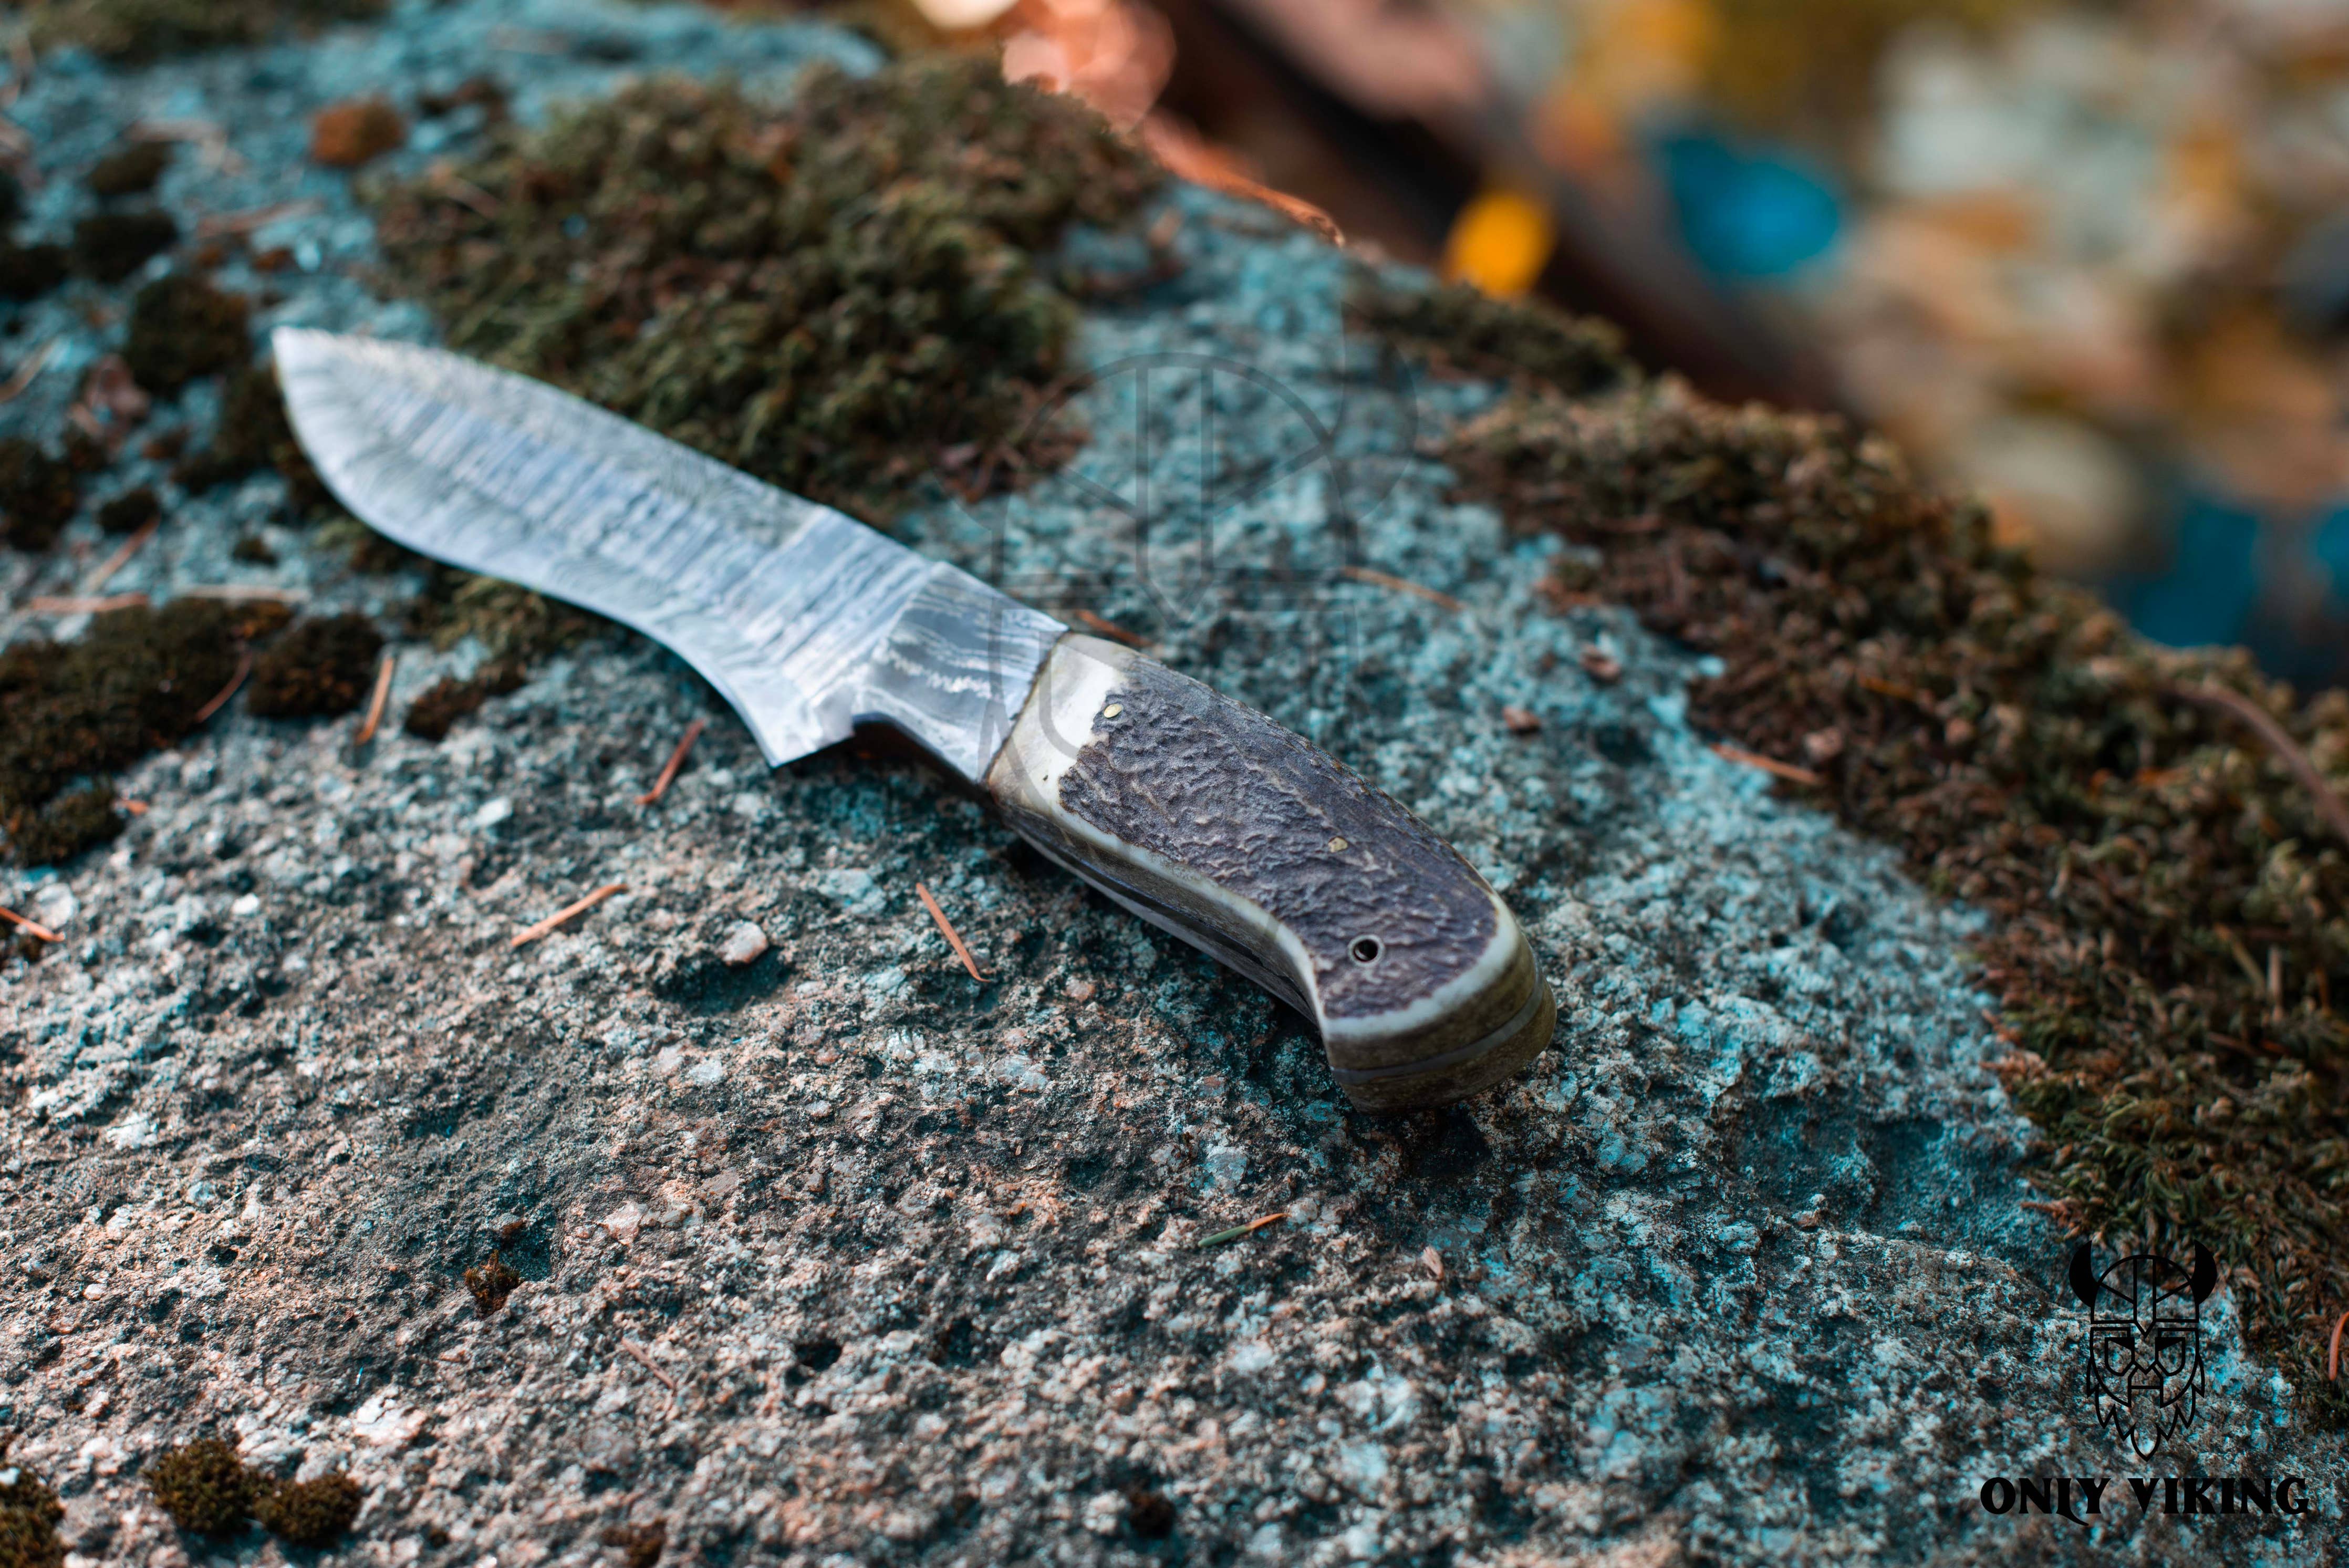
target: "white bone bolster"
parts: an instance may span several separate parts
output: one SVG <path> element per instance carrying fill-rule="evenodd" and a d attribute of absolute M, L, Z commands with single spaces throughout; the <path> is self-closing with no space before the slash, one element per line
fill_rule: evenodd
<path fill-rule="evenodd" d="M 1317 1023 L 1333 1075 L 1359 1107 L 1381 1110 L 1444 1104 L 1506 1078 L 1550 1041 L 1556 1012 L 1518 924 L 1493 890 L 1454 850 L 1400 805 L 1266 716 L 1112 642 L 1072 633 L 1057 643 L 986 782 L 1010 825 L 1046 853 L 1132 910 L 1252 978 Z"/>

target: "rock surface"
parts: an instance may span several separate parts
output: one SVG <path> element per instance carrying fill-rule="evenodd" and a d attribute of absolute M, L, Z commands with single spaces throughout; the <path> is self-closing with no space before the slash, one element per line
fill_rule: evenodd
<path fill-rule="evenodd" d="M 1514 902 L 1559 992 L 1558 1044 L 1509 1091 L 1431 1118 L 1350 1116 L 1306 1031 L 1256 991 L 1044 867 L 923 763 L 876 741 L 767 772 L 743 731 L 672 656 L 618 632 L 587 643 L 434 744 L 229 711 L 122 781 L 149 808 L 119 843 L 57 873 L 0 873 L 0 898 L 66 936 L 43 963 L 0 971 L 0 1054 L 11 1078 L 0 1315 L 11 1457 L 57 1484 L 83 1556 L 168 1563 L 190 1554 L 137 1480 L 161 1448 L 216 1428 L 283 1474 L 349 1469 L 367 1495 L 348 1556 L 395 1564 L 612 1561 L 607 1527 L 666 1527 L 666 1561 L 1547 1563 L 2338 1559 L 2341 1445 L 2296 1428 L 2282 1381 L 2243 1355 L 2223 1293 L 2205 1311 L 2209 1386 L 2188 1448 L 2149 1462 L 2116 1456 L 2082 1413 L 2064 1248 L 2016 1173 L 2028 1138 L 1985 1065 L 2002 1052 L 1966 980 L 1970 916 L 1907 884 L 1889 854 L 1784 804 L 1689 729 L 1680 694 L 1694 663 L 1610 610 L 1547 608 L 1543 550 L 1456 504 L 1418 438 L 1492 395 L 1472 385 L 1403 385 L 1340 324 L 1345 259 L 1257 211 L 1178 194 L 1180 277 L 1097 306 L 1087 325 L 1089 445 L 1071 473 L 975 509 L 940 503 L 907 520 L 907 535 L 1040 603 L 1145 632 L 1159 655 L 1314 738 L 1449 835 Z M 256 321 L 426 337 L 429 324 L 369 288 L 370 234 L 344 179 L 305 162 L 308 117 L 331 102 L 502 78 L 525 115 L 638 68 L 735 69 L 757 83 L 864 47 L 819 28 L 728 27 L 702 13 L 464 1 L 294 47 L 213 56 L 119 77 L 56 56 L 11 112 L 41 150 L 28 235 L 69 228 L 79 171 L 137 118 L 217 122 L 241 163 L 182 155 L 159 189 L 181 219 L 315 200 L 254 236 L 298 260 Z M 381 618 L 414 584 L 351 575 L 280 524 L 278 481 L 175 504 L 113 590 L 259 582 Z M 2304 1476 L 2316 1511 L 2297 1521 L 2147 1517 L 2123 1501 L 2097 1529 L 1983 1512 L 1985 1478 L 2065 1473 Z M 57 347 L 0 432 L 47 434 L 111 337 L 79 308 L 138 280 L 21 307 L 16 341 Z M 481 658 L 400 644 L 395 703 Z M 9 603 L 72 583 L 76 561 L 5 556 Z M 629 890 L 521 950 L 512 933 L 606 882 Z M 461 1276 L 496 1253 L 524 1282 L 485 1320 Z M 712 723 L 662 801 L 635 804 L 695 716 Z M 386 166 L 419 169 L 467 129 L 424 119 Z M 929 887 L 990 978 L 966 975 L 913 890 Z M 153 416 L 205 427 L 217 389 L 201 381 Z M 1462 609 L 1341 571 L 1358 564 L 1457 598 Z M 1132 258 L 1096 237 L 1071 258 L 1109 275 Z M 274 567 L 230 556 L 256 529 L 278 546 Z M 86 515 L 67 539 L 88 560 L 111 548 Z M 224 1550 L 253 1562 L 281 1552 L 253 1532 Z M 734 963 L 743 924 L 777 946 Z"/>

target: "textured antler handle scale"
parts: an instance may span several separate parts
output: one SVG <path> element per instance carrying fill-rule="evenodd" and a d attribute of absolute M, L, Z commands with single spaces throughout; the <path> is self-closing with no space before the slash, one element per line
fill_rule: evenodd
<path fill-rule="evenodd" d="M 1554 1032 L 1555 1005 L 1515 917 L 1456 851 L 1397 803 L 1266 716 L 1116 644 L 1072 633 L 1056 646 L 986 783 L 1010 825 L 1040 849 L 1120 903 L 1259 982 L 1319 1025 L 1332 1074 L 1360 1109 L 1396 1110 L 1446 1104 L 1504 1080 L 1540 1052 Z"/>

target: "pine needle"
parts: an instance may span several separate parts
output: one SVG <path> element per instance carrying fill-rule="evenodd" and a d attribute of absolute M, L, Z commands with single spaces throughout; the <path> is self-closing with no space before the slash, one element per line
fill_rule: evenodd
<path fill-rule="evenodd" d="M 603 886 L 572 904 L 522 931 L 512 938 L 510 946 L 516 949 L 543 938 L 614 895 L 626 889 L 626 885 L 616 883 Z"/>
<path fill-rule="evenodd" d="M 983 982 L 988 978 L 978 969 L 969 950 L 926 887 L 917 881 L 916 892 L 940 930 L 973 979 Z"/>

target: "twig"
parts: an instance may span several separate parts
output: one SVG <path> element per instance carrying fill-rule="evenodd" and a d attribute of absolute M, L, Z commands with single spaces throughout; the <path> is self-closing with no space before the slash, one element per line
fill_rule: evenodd
<path fill-rule="evenodd" d="M 1455 613 L 1464 612 L 1466 607 L 1461 600 L 1434 589 L 1384 572 L 1363 566 L 1347 566 L 1341 570 L 1341 576 L 1355 581 L 1416 595 Z"/>
<path fill-rule="evenodd" d="M 1204 1250 L 1250 1235 L 1273 1223 L 1283 1220 L 1288 1217 L 1286 1211 L 1277 1211 L 1260 1217 L 1245 1224 L 1206 1237 L 1195 1244 L 1195 1250 Z"/>
<path fill-rule="evenodd" d="M 935 898 L 924 885 L 916 882 L 916 892 L 940 930 L 973 979 L 984 982 L 988 978 L 978 967 L 970 951 Z"/>
<path fill-rule="evenodd" d="M 160 519 L 150 519 L 131 535 L 81 586 L 83 595 L 94 595 L 125 566 L 157 530 Z"/>
<path fill-rule="evenodd" d="M 697 717 L 690 723 L 659 774 L 651 790 L 636 798 L 637 805 L 648 806 L 658 802 L 678 775 L 692 747 L 706 727 L 706 719 Z"/>
<path fill-rule="evenodd" d="M 381 660 L 366 718 L 353 740 L 356 745 L 364 746 L 373 739 L 380 725 L 387 705 L 396 662 L 396 652 L 386 651 Z"/>
<path fill-rule="evenodd" d="M 149 597 L 145 593 L 132 592 L 105 597 L 58 596 L 37 596 L 27 600 L 25 607 L 26 612 L 50 615 L 95 614 L 148 605 Z"/>
<path fill-rule="evenodd" d="M 205 722 L 231 700 L 249 675 L 253 667 L 254 658 L 249 648 L 241 651 L 238 667 L 230 682 L 223 689 L 199 710 L 194 717 L 194 724 L 201 725 Z"/>
<path fill-rule="evenodd" d="M 2344 1312 L 2337 1320 L 2332 1333 L 2329 1358 L 2328 1381 L 2339 1382 L 2340 1355 L 2344 1326 L 2349 1326 L 2349 1312 Z"/>
<path fill-rule="evenodd" d="M 143 816 L 151 809 L 149 803 L 140 799 L 129 797 L 123 797 L 119 802 L 123 810 L 133 817 Z"/>
<path fill-rule="evenodd" d="M 1073 616 L 1091 629 L 1133 647 L 1142 648 L 1149 645 L 1149 639 L 1138 634 L 1121 627 L 1089 609 L 1079 607 L 1071 611 Z"/>
<path fill-rule="evenodd" d="M 240 234 L 247 234 L 284 219 L 308 215 L 323 210 L 323 202 L 316 199 L 305 199 L 269 204 L 235 213 L 208 216 L 199 220 L 197 234 L 199 238 L 213 238 Z"/>
<path fill-rule="evenodd" d="M 1823 781 L 1821 775 L 1814 772 L 1733 746 L 1716 743 L 1711 749 L 1715 754 L 1730 762 L 1754 768 L 1784 780 L 1806 786 L 1818 786 Z"/>
<path fill-rule="evenodd" d="M 55 943 L 63 940 L 60 936 L 44 926 L 4 907 L 0 907 L 0 918 L 25 930 L 37 939 Z M 2336 1349 L 2338 1336 L 2336 1331 Z"/>
<path fill-rule="evenodd" d="M 174 597 L 232 602 L 264 600 L 290 604 L 301 603 L 307 597 L 302 590 L 263 586 L 222 585 L 201 585 L 176 589 Z"/>
<path fill-rule="evenodd" d="M 527 928 L 512 939 L 510 946 L 517 949 L 548 935 L 567 922 L 592 909 L 615 894 L 625 890 L 626 885 L 616 883 L 603 886 L 556 913 Z"/>
<path fill-rule="evenodd" d="M 496 196 L 460 176 L 444 164 L 433 170 L 432 183 L 443 193 L 486 219 L 495 220 L 502 211 L 502 202 Z"/>
<path fill-rule="evenodd" d="M 679 1391 L 676 1380 L 651 1359 L 647 1352 L 631 1340 L 624 1338 L 621 1342 L 622 1348 L 641 1365 L 676 1397 Z"/>
<path fill-rule="evenodd" d="M 2214 684 L 2194 687 L 2177 686 L 2170 689 L 2179 697 L 2226 711 L 2251 728 L 2309 793 L 2319 814 L 2345 846 L 2349 846 L 2349 809 L 2306 753 L 2268 712 L 2241 694 Z"/>
<path fill-rule="evenodd" d="M 0 404 L 11 402 L 26 390 L 44 368 L 55 347 L 57 339 L 53 337 L 42 343 L 19 367 L 5 383 L 0 383 Z"/>

